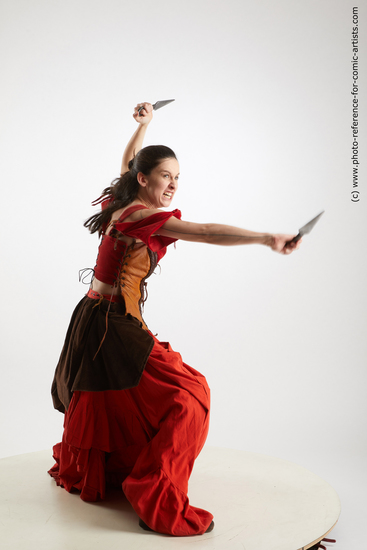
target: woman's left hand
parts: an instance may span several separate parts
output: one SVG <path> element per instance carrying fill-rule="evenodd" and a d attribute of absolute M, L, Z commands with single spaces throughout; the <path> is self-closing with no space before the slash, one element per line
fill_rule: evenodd
<path fill-rule="evenodd" d="M 136 121 L 140 124 L 147 124 L 152 121 L 153 115 L 153 107 L 150 103 L 146 102 L 142 103 L 140 103 L 135 107 L 133 116 Z M 139 112 L 139 108 L 140 110 L 141 108 L 140 113 Z"/>
<path fill-rule="evenodd" d="M 273 234 L 272 237 L 272 241 L 270 244 L 271 249 L 279 253 L 288 255 L 299 248 L 303 239 L 301 239 L 296 242 L 291 242 L 295 235 Z"/>

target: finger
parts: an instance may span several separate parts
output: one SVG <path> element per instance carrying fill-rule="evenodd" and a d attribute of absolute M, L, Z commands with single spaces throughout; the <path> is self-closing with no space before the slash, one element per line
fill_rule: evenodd
<path fill-rule="evenodd" d="M 300 248 L 301 240 L 298 240 L 298 241 L 286 244 L 286 246 L 289 250 L 291 252 L 298 250 Z"/>
<path fill-rule="evenodd" d="M 137 114 L 139 117 L 146 104 L 144 103 L 140 103 L 138 104 L 137 104 L 134 110 L 134 114 Z"/>
<path fill-rule="evenodd" d="M 300 241 L 295 242 L 297 243 L 291 243 L 290 245 L 286 245 L 286 247 L 287 253 L 291 253 L 299 249 L 300 245 Z"/>
<path fill-rule="evenodd" d="M 148 103 L 149 102 L 145 102 L 141 104 L 139 109 L 141 113 L 144 109 L 145 111 L 145 113 L 148 114 L 151 112 L 152 112 L 153 108 L 152 104 Z"/>
<path fill-rule="evenodd" d="M 285 254 L 290 254 L 294 249 L 296 245 L 296 243 L 292 243 L 288 241 L 287 240 L 284 244 L 282 251 Z"/>
<path fill-rule="evenodd" d="M 134 119 L 143 118 L 147 115 L 147 113 L 144 107 L 141 104 L 140 106 L 138 105 L 133 115 Z"/>

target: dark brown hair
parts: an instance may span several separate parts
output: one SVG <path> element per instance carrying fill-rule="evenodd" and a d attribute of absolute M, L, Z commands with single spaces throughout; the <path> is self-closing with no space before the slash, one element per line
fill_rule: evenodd
<path fill-rule="evenodd" d="M 99 232 L 99 236 L 103 229 L 109 221 L 113 213 L 117 210 L 125 207 L 136 199 L 139 189 L 139 183 L 136 176 L 140 172 L 147 176 L 156 167 L 165 159 L 170 158 L 178 159 L 173 151 L 168 147 L 161 145 L 155 145 L 143 148 L 138 153 L 129 163 L 129 171 L 112 181 L 111 185 L 103 190 L 102 194 L 98 202 L 101 202 L 105 199 L 111 199 L 109 205 L 99 213 L 92 216 L 85 221 L 84 226 L 88 228 L 91 233 Z"/>

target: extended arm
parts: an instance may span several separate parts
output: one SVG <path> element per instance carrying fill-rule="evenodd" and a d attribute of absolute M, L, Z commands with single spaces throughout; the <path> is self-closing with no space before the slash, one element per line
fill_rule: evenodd
<path fill-rule="evenodd" d="M 294 244 L 290 242 L 295 235 L 287 234 L 282 234 L 260 233 L 237 227 L 222 224 L 208 223 L 198 223 L 188 222 L 172 217 L 158 230 L 160 235 L 192 242 L 198 242 L 225 246 L 229 246 L 251 244 L 260 244 L 268 246 L 275 251 L 284 254 L 288 254 L 299 248 L 301 240 Z M 144 218 L 160 210 L 141 210 L 131 215 L 130 219 L 136 221 L 140 218 Z"/>
<path fill-rule="evenodd" d="M 147 103 L 141 103 L 136 106 L 134 112 L 133 116 L 139 125 L 127 145 L 123 154 L 121 168 L 121 175 L 128 171 L 128 165 L 130 160 L 139 152 L 142 147 L 147 128 L 153 117 L 153 109 L 151 104 Z M 145 106 L 140 113 L 138 113 L 138 109 L 143 106 Z"/>
<path fill-rule="evenodd" d="M 300 247 L 300 240 L 296 243 L 289 243 L 295 235 L 261 233 L 255 232 L 245 229 L 227 225 L 211 223 L 205 224 L 200 224 L 182 221 L 175 218 L 171 218 L 164 225 L 159 234 L 183 240 L 226 246 L 230 246 L 250 244 L 260 244 L 268 246 L 275 251 L 284 254 L 288 254 Z"/>

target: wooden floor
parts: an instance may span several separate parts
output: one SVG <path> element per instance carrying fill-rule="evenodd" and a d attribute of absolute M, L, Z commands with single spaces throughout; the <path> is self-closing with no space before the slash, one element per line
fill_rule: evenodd
<path fill-rule="evenodd" d="M 299 466 L 286 461 L 252 453 L 221 448 L 205 447 L 197 461 L 190 482 L 190 504 L 210 510 L 214 514 L 215 528 L 210 534 L 194 537 L 176 538 L 143 531 L 139 528 L 137 516 L 120 491 L 108 491 L 106 501 L 91 504 L 81 501 L 77 493 L 71 494 L 58 487 L 46 472 L 54 464 L 50 450 L 20 455 L 0 460 L 0 537 L 2 550 L 162 550 L 182 549 L 229 550 L 294 550 L 307 549 L 332 529 L 340 515 L 340 502 L 335 490 L 319 477 Z"/>

